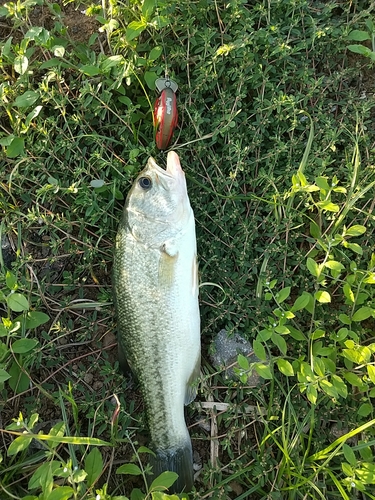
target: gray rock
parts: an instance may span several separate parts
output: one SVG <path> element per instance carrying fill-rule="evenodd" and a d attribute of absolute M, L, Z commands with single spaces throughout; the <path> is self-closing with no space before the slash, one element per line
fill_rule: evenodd
<path fill-rule="evenodd" d="M 5 235 L 4 234 L 1 238 L 1 249 L 2 259 L 4 264 L 6 268 L 10 269 L 11 268 L 11 264 L 15 259 L 16 257 L 11 245 L 9 238 Z"/>
<path fill-rule="evenodd" d="M 225 367 L 226 377 L 233 380 L 238 380 L 238 378 L 233 371 L 233 367 L 237 366 L 237 359 L 238 353 L 248 357 L 249 363 L 260 362 L 259 358 L 254 354 L 251 343 L 242 337 L 240 334 L 236 333 L 234 335 L 228 336 L 227 331 L 223 328 L 212 341 L 212 349 L 211 360 L 214 366 L 218 369 Z M 248 378 L 248 386 L 255 387 L 261 385 L 264 381 L 257 373 L 254 369 Z"/>

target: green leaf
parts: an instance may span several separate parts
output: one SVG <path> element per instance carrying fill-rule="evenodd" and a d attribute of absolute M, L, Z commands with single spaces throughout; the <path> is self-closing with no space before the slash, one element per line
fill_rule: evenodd
<path fill-rule="evenodd" d="M 145 19 L 144 19 L 140 21 L 134 21 L 129 24 L 127 28 L 125 38 L 126 36 L 126 41 L 129 42 L 141 34 L 147 26 L 147 23 Z"/>
<path fill-rule="evenodd" d="M 285 335 L 290 333 L 290 331 L 288 327 L 284 325 L 279 325 L 274 328 L 274 331 L 279 334 Z M 294 315 L 293 316 L 294 318 Z"/>
<path fill-rule="evenodd" d="M 321 379 L 319 384 L 321 389 L 322 390 L 329 396 L 335 399 L 338 399 L 338 393 L 336 389 L 332 383 L 325 379 L 322 380 Z"/>
<path fill-rule="evenodd" d="M 375 33 L 375 27 L 374 23 L 370 17 L 368 17 L 365 22 L 367 28 L 370 33 Z"/>
<path fill-rule="evenodd" d="M 48 435 L 39 433 L 32 436 L 36 439 L 43 441 L 47 441 L 50 443 L 64 443 L 76 445 L 102 446 L 111 446 L 111 444 L 107 442 L 97 438 L 86 437 L 76 436 L 53 436 L 49 433 Z M 60 421 L 55 427 L 62 424 Z"/>
<path fill-rule="evenodd" d="M 367 365 L 367 372 L 370 379 L 373 384 L 375 384 L 375 366 L 373 365 Z"/>
<path fill-rule="evenodd" d="M 156 16 L 151 20 L 150 24 L 156 28 L 161 29 L 169 25 L 171 22 L 169 18 L 165 16 Z"/>
<path fill-rule="evenodd" d="M 374 457 L 372 452 L 370 446 L 367 446 L 363 448 L 362 447 L 359 449 L 359 453 L 360 453 L 362 459 L 367 462 L 372 462 L 374 461 Z M 361 444 L 363 444 L 362 442 Z"/>
<path fill-rule="evenodd" d="M 316 204 L 323 210 L 335 213 L 337 213 L 340 209 L 339 205 L 333 203 L 327 200 L 323 201 L 321 201 Z"/>
<path fill-rule="evenodd" d="M 248 358 L 241 354 L 238 354 L 237 358 L 237 362 L 240 368 L 241 368 L 246 371 L 249 370 L 249 362 Z"/>
<path fill-rule="evenodd" d="M 372 405 L 371 405 L 368 403 L 363 403 L 359 408 L 357 413 L 361 416 L 366 417 L 372 413 L 373 409 Z"/>
<path fill-rule="evenodd" d="M 294 375 L 294 371 L 292 366 L 290 362 L 284 359 L 280 358 L 276 360 L 277 365 L 280 372 L 289 377 Z"/>
<path fill-rule="evenodd" d="M 350 384 L 361 389 L 361 390 L 365 388 L 365 385 L 360 377 L 355 374 L 351 372 L 345 372 L 343 376 Z"/>
<path fill-rule="evenodd" d="M 8 335 L 8 331 L 6 327 L 2 324 L 0 322 L 0 337 L 4 337 Z M 5 349 L 5 345 L 0 343 L 0 346 L 3 346 Z M 0 362 L 3 358 L 0 357 Z"/>
<path fill-rule="evenodd" d="M 375 284 L 375 273 L 370 273 L 368 277 L 362 282 L 364 283 L 371 284 Z"/>
<path fill-rule="evenodd" d="M 161 491 L 153 491 L 151 495 L 152 500 L 178 500 L 182 499 L 184 500 L 188 500 L 189 497 L 185 494 L 181 495 L 173 494 L 172 495 L 165 493 Z M 142 498 L 138 500 L 144 500 L 144 494 Z M 133 500 L 133 498 L 130 499 Z M 121 500 L 123 499 L 118 499 Z"/>
<path fill-rule="evenodd" d="M 352 52 L 360 54 L 370 58 L 372 58 L 372 50 L 362 45 L 353 44 L 355 45 L 350 45 L 346 48 Z"/>
<path fill-rule="evenodd" d="M 289 297 L 291 289 L 291 287 L 285 287 L 276 294 L 276 300 L 279 304 L 283 302 Z"/>
<path fill-rule="evenodd" d="M 15 290 L 17 287 L 17 279 L 15 275 L 9 271 L 7 271 L 6 274 L 6 283 L 7 287 L 11 290 Z"/>
<path fill-rule="evenodd" d="M 88 76 L 96 76 L 101 74 L 101 73 L 100 69 L 96 66 L 86 64 L 88 65 L 82 65 L 79 69 L 82 73 Z"/>
<path fill-rule="evenodd" d="M 120 67 L 124 64 L 125 60 L 123 56 L 121 55 L 113 55 L 115 56 L 110 56 L 101 61 L 100 67 L 103 73 L 107 73 L 111 68 L 116 67 Z"/>
<path fill-rule="evenodd" d="M 343 287 L 343 291 L 345 296 L 350 302 L 354 303 L 355 299 L 353 291 L 351 289 L 350 285 L 347 283 L 345 283 Z"/>
<path fill-rule="evenodd" d="M 306 393 L 307 397 L 312 404 L 316 404 L 317 400 L 317 390 L 315 386 L 310 384 L 307 386 Z"/>
<path fill-rule="evenodd" d="M 154 479 L 150 486 L 150 490 L 158 490 L 168 488 L 178 479 L 178 474 L 174 472 L 171 472 L 167 471 L 162 473 L 155 479 Z"/>
<path fill-rule="evenodd" d="M 121 474 L 138 475 L 142 475 L 142 471 L 141 470 L 136 464 L 128 463 L 121 466 L 116 470 L 116 474 Z"/>
<path fill-rule="evenodd" d="M 9 13 L 8 7 L 6 5 L 5 7 L 1 6 L 0 7 L 0 17 L 7 17 Z"/>
<path fill-rule="evenodd" d="M 319 291 L 317 292 L 316 292 L 314 296 L 315 296 L 316 300 L 321 303 L 329 303 L 331 302 L 331 298 L 330 294 L 326 291 Z"/>
<path fill-rule="evenodd" d="M 46 314 L 42 312 L 34 311 L 28 311 L 25 318 L 23 318 L 21 316 L 17 318 L 17 320 L 21 321 L 25 319 L 25 325 L 26 329 L 34 329 L 46 323 L 50 320 L 50 317 Z"/>
<path fill-rule="evenodd" d="M 276 333 L 273 333 L 271 338 L 273 342 L 279 349 L 283 355 L 286 355 L 287 349 L 287 345 L 285 340 L 283 337 Z"/>
<path fill-rule="evenodd" d="M 338 376 L 334 374 L 331 377 L 331 381 L 332 383 L 335 387 L 338 393 L 341 397 L 346 398 L 348 394 L 347 386 L 346 385 L 344 381 Z"/>
<path fill-rule="evenodd" d="M 74 495 L 75 491 L 72 487 L 68 486 L 62 486 L 60 485 L 59 487 L 54 489 L 48 496 L 48 500 L 69 500 Z"/>
<path fill-rule="evenodd" d="M 28 423 L 28 427 L 29 429 L 33 429 L 33 428 L 38 421 L 39 419 L 39 414 L 35 413 L 33 413 L 30 417 Z"/>
<path fill-rule="evenodd" d="M 353 349 L 343 349 L 342 351 L 342 355 L 347 359 L 357 364 L 360 364 L 361 362 L 361 356 L 359 352 Z"/>
<path fill-rule="evenodd" d="M 0 369 L 0 384 L 4 382 L 10 378 L 11 376 L 7 371 L 1 368 Z"/>
<path fill-rule="evenodd" d="M 310 224 L 310 232 L 311 236 L 317 240 L 321 238 L 321 231 L 319 226 L 313 221 L 311 221 Z"/>
<path fill-rule="evenodd" d="M 31 27 L 26 33 L 24 37 L 30 40 L 34 40 L 38 38 L 44 29 L 45 28 L 39 27 Z"/>
<path fill-rule="evenodd" d="M 23 295 L 19 293 L 11 293 L 7 298 L 7 303 L 9 307 L 12 311 L 17 312 L 25 311 L 29 309 L 29 303 L 26 297 Z"/>
<path fill-rule="evenodd" d="M 305 341 L 306 339 L 303 333 L 295 328 L 291 326 L 289 326 L 290 334 L 291 337 L 296 340 L 300 341 Z"/>
<path fill-rule="evenodd" d="M 39 69 L 41 70 L 53 67 L 58 67 L 62 66 L 62 65 L 61 61 L 57 58 L 51 58 L 41 64 Z M 68 65 L 63 65 L 66 66 L 70 66 Z"/>
<path fill-rule="evenodd" d="M 38 106 L 37 106 L 29 113 L 28 114 L 25 121 L 25 126 L 28 127 L 29 127 L 33 119 L 34 120 L 40 113 L 40 112 L 43 108 L 44 107 L 40 105 Z"/>
<path fill-rule="evenodd" d="M 151 90 L 154 90 L 155 88 L 155 82 L 157 78 L 157 74 L 155 72 L 147 71 L 146 71 L 144 75 L 144 78 L 147 85 Z"/>
<path fill-rule="evenodd" d="M 50 436 L 54 438 L 56 437 L 61 438 L 64 436 L 65 432 L 65 423 L 63 422 L 58 422 L 51 428 L 48 434 Z M 56 448 L 60 443 L 60 441 L 51 440 L 47 440 L 48 443 L 50 448 Z"/>
<path fill-rule="evenodd" d="M 133 491 L 132 489 L 130 500 L 145 500 L 145 495 L 141 490 L 137 488 L 133 488 Z M 127 500 L 127 498 L 123 499 L 122 498 L 118 500 Z M 117 497 L 114 497 L 113 500 L 117 500 Z"/>
<path fill-rule="evenodd" d="M 314 371 L 318 376 L 323 377 L 325 376 L 325 365 L 321 357 L 313 356 L 313 367 Z"/>
<path fill-rule="evenodd" d="M 354 452 L 350 446 L 348 444 L 344 443 L 342 447 L 342 448 L 344 455 L 345 458 L 349 464 L 355 467 L 357 466 L 357 460 Z"/>
<path fill-rule="evenodd" d="M 273 331 L 270 329 L 264 329 L 260 331 L 257 336 L 257 340 L 261 342 L 267 342 L 272 336 Z"/>
<path fill-rule="evenodd" d="M 365 31 L 359 30 L 353 30 L 349 33 L 348 38 L 350 40 L 357 41 L 361 41 L 370 40 L 371 38 L 369 34 Z"/>
<path fill-rule="evenodd" d="M 315 183 L 321 190 L 328 191 L 330 190 L 330 187 L 327 181 L 327 177 L 318 177 L 315 179 Z"/>
<path fill-rule="evenodd" d="M 86 479 L 87 475 L 86 471 L 82 469 L 75 469 L 73 473 L 73 477 L 72 478 L 75 484 L 76 483 L 80 483 L 84 481 Z"/>
<path fill-rule="evenodd" d="M 26 353 L 30 351 L 35 348 L 38 344 L 38 340 L 25 338 L 23 339 L 17 340 L 12 344 L 12 348 L 13 352 L 21 354 Z"/>
<path fill-rule="evenodd" d="M 333 191 L 336 192 L 340 193 L 345 194 L 347 193 L 347 189 L 342 186 L 338 186 L 333 188 Z"/>
<path fill-rule="evenodd" d="M 320 273 L 319 270 L 318 264 L 311 258 L 309 257 L 306 262 L 307 266 L 308 269 L 313 276 L 318 277 Z"/>
<path fill-rule="evenodd" d="M 348 463 L 344 462 L 341 465 L 342 470 L 346 476 L 351 477 L 355 476 L 354 475 L 354 472 L 352 468 Z"/>
<path fill-rule="evenodd" d="M 40 487 L 44 493 L 44 497 L 52 492 L 53 484 L 53 477 L 57 472 L 61 465 L 57 460 L 51 460 L 50 462 L 46 462 L 39 467 L 38 468 L 31 477 L 29 481 L 29 488 L 32 489 Z"/>
<path fill-rule="evenodd" d="M 155 455 L 155 453 L 149 448 L 144 446 L 140 446 L 137 451 L 139 453 L 145 453 L 153 455 Z"/>
<path fill-rule="evenodd" d="M 32 90 L 28 90 L 23 94 L 18 96 L 14 102 L 14 105 L 18 108 L 26 108 L 33 105 L 35 101 L 39 100 L 39 93 Z"/>
<path fill-rule="evenodd" d="M 85 463 L 84 468 L 87 474 L 87 486 L 90 487 L 93 485 L 100 476 L 103 470 L 103 462 L 102 455 L 98 448 L 93 448 L 90 452 L 85 459 Z"/>
<path fill-rule="evenodd" d="M 351 321 L 348 315 L 344 314 L 339 314 L 339 318 L 340 322 L 346 325 L 350 325 L 351 323 Z"/>
<path fill-rule="evenodd" d="M 148 60 L 150 61 L 154 61 L 159 58 L 162 53 L 162 49 L 163 50 L 161 46 L 155 46 L 150 52 L 148 56 Z"/>
<path fill-rule="evenodd" d="M 353 225 L 345 231 L 343 236 L 359 236 L 365 233 L 366 231 L 366 227 L 361 225 Z"/>
<path fill-rule="evenodd" d="M 355 312 L 351 320 L 357 322 L 365 320 L 372 316 L 375 311 L 374 309 L 364 306 L 366 307 L 362 307 Z"/>
<path fill-rule="evenodd" d="M 144 16 L 146 20 L 149 20 L 151 17 L 156 7 L 156 0 L 145 0 L 143 1 L 142 10 L 142 15 Z"/>
<path fill-rule="evenodd" d="M 257 371 L 258 375 L 265 379 L 272 379 L 273 377 L 269 365 L 262 364 L 260 363 L 256 363 L 255 366 L 255 370 Z"/>
<path fill-rule="evenodd" d="M 27 71 L 28 67 L 28 62 L 29 64 L 28 58 L 24 55 L 18 55 L 14 60 L 14 68 L 15 72 L 21 75 L 22 75 Z"/>
<path fill-rule="evenodd" d="M 47 483 L 52 483 L 53 477 L 61 467 L 61 463 L 56 460 L 51 460 L 44 463 L 37 468 L 29 480 L 28 485 L 28 490 L 38 489 L 36 488 L 41 487 L 44 489 L 48 486 Z"/>
<path fill-rule="evenodd" d="M 19 436 L 15 439 L 13 441 L 8 448 L 7 453 L 8 456 L 12 456 L 26 449 L 27 449 L 33 438 L 27 435 L 23 435 Z"/>
<path fill-rule="evenodd" d="M 353 243 L 345 242 L 345 247 L 350 249 L 354 252 L 359 255 L 362 255 L 363 253 L 362 247 L 359 245 L 355 243 Z"/>
<path fill-rule="evenodd" d="M 132 105 L 132 101 L 126 96 L 120 96 L 118 99 L 119 101 L 129 107 L 130 106 Z"/>
<path fill-rule="evenodd" d="M 6 156 L 9 158 L 14 158 L 24 153 L 24 139 L 19 137 L 14 137 L 10 143 L 6 150 Z"/>
<path fill-rule="evenodd" d="M 325 336 L 325 331 L 321 329 L 316 329 L 311 335 L 311 339 L 314 340 L 316 340 Z"/>
<path fill-rule="evenodd" d="M 258 340 L 254 340 L 253 343 L 253 349 L 255 354 L 261 361 L 265 361 L 267 358 L 266 352 L 264 347 L 262 343 Z"/>
<path fill-rule="evenodd" d="M 334 260 L 330 260 L 325 263 L 325 267 L 330 268 L 328 269 L 334 270 L 340 272 L 344 269 L 345 269 L 345 266 L 339 262 Z"/>
<path fill-rule="evenodd" d="M 30 384 L 30 379 L 28 375 L 20 369 L 15 360 L 9 369 L 9 373 L 11 377 L 8 382 L 8 383 L 11 388 L 16 394 L 20 394 L 28 389 Z"/>

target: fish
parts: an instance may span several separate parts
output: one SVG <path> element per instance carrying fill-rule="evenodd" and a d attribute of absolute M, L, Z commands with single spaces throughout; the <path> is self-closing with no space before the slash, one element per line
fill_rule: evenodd
<path fill-rule="evenodd" d="M 184 415 L 184 406 L 195 400 L 201 360 L 197 251 L 194 214 L 189 201 L 185 176 L 178 155 L 171 150 L 167 156 L 166 170 L 157 165 L 156 161 L 150 157 L 145 168 L 137 177 L 127 196 L 115 243 L 113 284 L 118 330 L 119 360 L 123 370 L 128 365 L 138 381 L 144 402 L 151 442 L 150 447 L 154 454 L 149 457 L 153 474 L 151 481 L 166 470 L 178 473 L 178 479 L 169 489 L 170 493 L 189 492 L 193 487 L 193 465 L 192 446 Z"/>

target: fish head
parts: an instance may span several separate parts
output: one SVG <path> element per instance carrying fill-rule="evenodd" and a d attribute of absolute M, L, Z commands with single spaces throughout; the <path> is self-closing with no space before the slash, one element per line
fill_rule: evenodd
<path fill-rule="evenodd" d="M 185 175 L 181 167 L 179 157 L 174 151 L 168 153 L 166 170 L 157 165 L 156 161 L 150 157 L 145 168 L 136 179 L 128 195 L 125 206 L 127 214 L 127 222 L 128 228 L 136 239 L 150 246 L 157 246 L 168 240 L 172 239 L 182 232 L 187 225 L 192 212 L 188 196 Z"/>

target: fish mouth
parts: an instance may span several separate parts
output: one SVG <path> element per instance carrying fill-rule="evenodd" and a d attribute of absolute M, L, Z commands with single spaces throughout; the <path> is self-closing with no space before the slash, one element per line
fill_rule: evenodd
<path fill-rule="evenodd" d="M 162 168 L 158 165 L 153 157 L 150 157 L 148 161 L 147 166 L 155 170 L 164 176 L 171 178 L 174 178 L 183 173 L 180 163 L 178 155 L 174 151 L 170 151 L 167 156 L 167 166 L 166 170 Z"/>
<path fill-rule="evenodd" d="M 173 174 L 172 176 L 169 172 L 158 165 L 153 157 L 151 157 L 148 159 L 147 166 L 149 168 L 155 171 L 163 177 L 173 178 Z"/>

